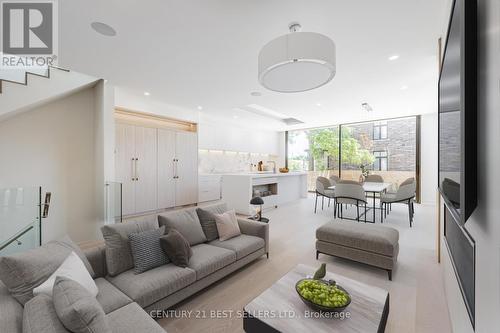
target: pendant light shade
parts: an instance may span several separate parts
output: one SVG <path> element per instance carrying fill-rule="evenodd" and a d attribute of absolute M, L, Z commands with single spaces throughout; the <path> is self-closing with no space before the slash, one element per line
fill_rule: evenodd
<path fill-rule="evenodd" d="M 268 89 L 278 92 L 298 92 L 310 90 L 322 86 L 332 80 L 336 72 L 336 50 L 334 42 L 329 38 L 321 34 L 312 32 L 299 32 L 300 25 L 294 24 L 290 26 L 291 33 L 281 36 L 271 41 L 263 47 L 259 54 L 258 64 L 259 76 L 259 82 Z"/>

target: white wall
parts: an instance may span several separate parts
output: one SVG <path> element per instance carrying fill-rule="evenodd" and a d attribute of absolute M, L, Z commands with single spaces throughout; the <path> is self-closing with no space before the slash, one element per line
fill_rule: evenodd
<path fill-rule="evenodd" d="M 76 241 L 95 239 L 99 237 L 99 228 L 102 221 L 103 211 L 96 204 L 96 194 L 101 193 L 102 188 L 96 188 L 96 179 L 103 179 L 99 172 L 102 168 L 96 168 L 97 162 L 96 146 L 99 136 L 96 132 L 96 118 L 97 88 L 92 87 L 0 122 L 0 155 L 2 159 L 0 166 L 0 188 L 42 186 L 43 192 L 52 192 L 52 199 L 49 217 L 42 221 L 42 232 L 43 242 L 67 234 Z"/>
<path fill-rule="evenodd" d="M 476 247 L 476 272 L 475 289 L 476 296 L 475 303 L 476 323 L 475 332 L 480 333 L 498 332 L 500 325 L 500 205 L 498 201 L 500 197 L 500 184 L 498 174 L 500 162 L 500 151 L 498 145 L 500 141 L 500 93 L 499 89 L 500 67 L 500 2 L 496 0 L 478 0 L 478 139 L 478 206 L 465 225 L 475 241 Z M 455 306 L 450 306 L 451 323 L 459 322 L 464 311 L 454 310 Z M 452 293 L 448 291 L 455 289 L 447 286 L 447 291 L 448 303 L 453 302 L 458 299 L 457 292 Z M 466 325 L 455 326 L 455 332 L 473 332 L 466 329 Z M 457 282 L 445 280 L 448 284 Z"/>
<path fill-rule="evenodd" d="M 420 163 L 421 171 L 421 202 L 424 204 L 435 204 L 436 200 L 438 165 L 438 113 L 432 113 L 430 114 L 425 114 L 421 116 L 421 165 Z"/>

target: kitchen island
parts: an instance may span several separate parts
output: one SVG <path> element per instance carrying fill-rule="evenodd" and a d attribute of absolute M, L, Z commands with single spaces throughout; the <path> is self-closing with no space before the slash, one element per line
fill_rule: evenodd
<path fill-rule="evenodd" d="M 264 202 L 263 209 L 276 207 L 282 204 L 290 202 L 307 197 L 307 173 L 303 172 L 290 172 L 288 173 L 255 173 L 233 174 L 226 174 L 222 175 L 222 200 L 227 203 L 228 207 L 235 209 L 238 214 L 251 215 L 255 214 L 255 207 L 249 204 L 253 196 L 261 196 Z"/>

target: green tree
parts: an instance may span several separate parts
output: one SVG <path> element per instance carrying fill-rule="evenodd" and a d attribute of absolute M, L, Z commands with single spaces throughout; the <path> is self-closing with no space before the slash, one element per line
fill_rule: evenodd
<path fill-rule="evenodd" d="M 314 166 L 316 170 L 323 170 L 327 169 L 327 157 L 331 156 L 335 158 L 339 156 L 339 128 L 326 128 L 324 129 L 316 129 L 308 131 L 308 134 L 311 156 L 314 160 Z M 343 127 L 341 140 L 342 144 L 342 161 L 344 165 L 347 164 L 357 168 L 362 164 L 371 165 L 374 161 L 374 157 L 369 150 L 364 148 L 358 140 L 352 136 L 352 130 L 347 127 Z"/>

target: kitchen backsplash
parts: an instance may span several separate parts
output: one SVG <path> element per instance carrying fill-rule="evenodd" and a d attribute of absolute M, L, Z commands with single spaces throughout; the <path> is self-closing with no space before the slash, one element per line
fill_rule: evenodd
<path fill-rule="evenodd" d="M 263 161 L 265 166 L 272 170 L 272 163 L 267 164 L 267 161 L 274 161 L 277 163 L 276 167 L 279 168 L 278 161 L 278 156 L 264 154 L 241 152 L 206 150 L 199 150 L 199 160 L 198 158 L 199 173 L 226 173 L 249 172 L 251 171 L 250 164 L 257 165 L 258 161 Z M 254 171 L 257 171 L 256 167 L 254 167 Z"/>

